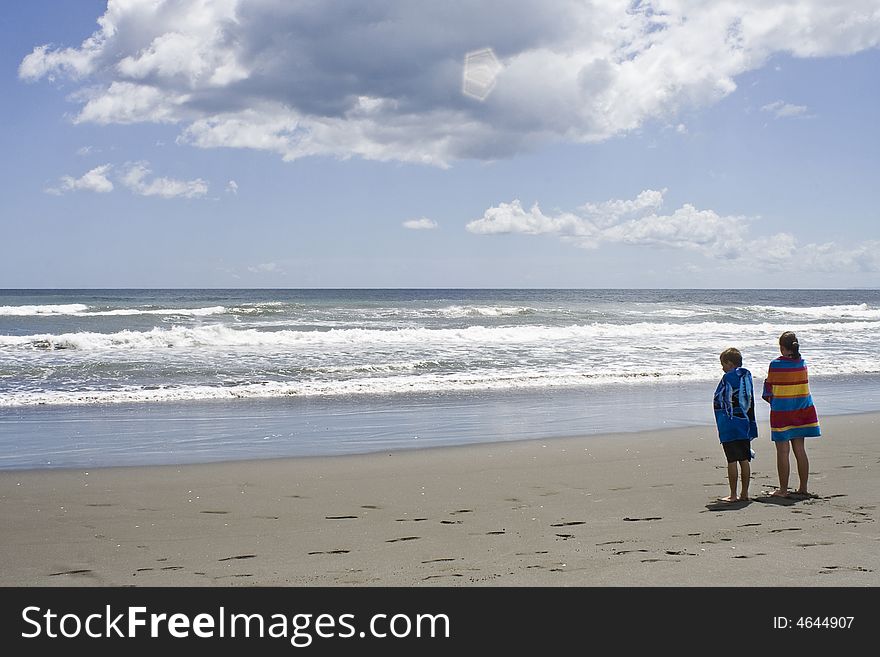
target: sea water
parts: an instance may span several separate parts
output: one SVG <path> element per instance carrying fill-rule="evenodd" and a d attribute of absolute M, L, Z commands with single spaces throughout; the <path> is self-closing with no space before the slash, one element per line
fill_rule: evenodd
<path fill-rule="evenodd" d="M 880 410 L 880 290 L 200 290 L 0 290 L 0 468 L 65 467 L 189 462 L 348 453 L 706 424 L 712 424 L 711 396 L 721 371 L 717 355 L 729 345 L 739 348 L 759 387 L 783 330 L 798 333 L 820 414 Z M 766 417 L 765 405 L 759 401 L 759 420 Z"/>

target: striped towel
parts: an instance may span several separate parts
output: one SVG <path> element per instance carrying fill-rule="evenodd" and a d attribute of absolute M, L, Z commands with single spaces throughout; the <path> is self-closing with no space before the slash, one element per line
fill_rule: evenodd
<path fill-rule="evenodd" d="M 807 366 L 803 359 L 782 356 L 772 361 L 764 384 L 762 398 L 771 404 L 770 417 L 771 435 L 772 441 L 784 441 L 800 437 L 817 437 L 821 435 L 816 409 L 813 402 L 809 387 Z"/>

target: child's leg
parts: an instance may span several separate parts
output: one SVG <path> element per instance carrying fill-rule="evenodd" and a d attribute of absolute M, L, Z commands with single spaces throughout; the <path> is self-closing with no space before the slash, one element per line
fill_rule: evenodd
<path fill-rule="evenodd" d="M 741 473 L 741 493 L 738 499 L 744 501 L 749 499 L 750 468 L 750 463 L 747 459 L 739 462 Z"/>
<path fill-rule="evenodd" d="M 780 496 L 787 496 L 788 492 L 788 486 L 790 471 L 790 464 L 789 460 L 790 448 L 789 441 L 779 441 L 774 443 L 776 448 L 777 460 L 777 469 L 779 481 L 779 488 L 772 494 Z"/>
<path fill-rule="evenodd" d="M 721 499 L 724 501 L 737 501 L 737 496 L 736 491 L 738 475 L 737 468 L 737 462 L 729 462 L 727 466 L 730 491 L 730 496 Z"/>
<path fill-rule="evenodd" d="M 809 461 L 805 449 L 805 440 L 802 438 L 792 438 L 791 445 L 796 461 L 799 478 L 799 487 L 797 492 L 803 494 L 808 494 L 807 484 L 809 472 Z"/>

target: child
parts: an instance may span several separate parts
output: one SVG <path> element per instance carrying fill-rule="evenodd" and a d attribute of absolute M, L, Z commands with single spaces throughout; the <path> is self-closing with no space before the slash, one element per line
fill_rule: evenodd
<path fill-rule="evenodd" d="M 728 477 L 730 488 L 730 496 L 721 499 L 725 502 L 749 501 L 750 462 L 754 454 L 749 443 L 758 435 L 754 412 L 754 396 L 752 374 L 742 366 L 742 354 L 737 348 L 728 348 L 721 353 L 720 360 L 724 374 L 715 391 L 713 405 L 720 441 L 725 452 L 728 464 Z M 742 487 L 740 496 L 736 495 L 737 479 L 737 463 L 741 472 Z"/>
<path fill-rule="evenodd" d="M 821 435 L 817 414 L 809 388 L 807 366 L 799 351 L 799 342 L 794 332 L 786 331 L 779 338 L 780 357 L 772 361 L 764 384 L 762 398 L 770 403 L 770 415 L 771 437 L 776 447 L 779 487 L 771 495 L 782 497 L 789 497 L 788 485 L 790 470 L 789 451 L 794 452 L 800 482 L 796 494 L 810 497 L 807 486 L 809 470 L 809 463 L 804 444 L 804 437 L 817 437 Z"/>

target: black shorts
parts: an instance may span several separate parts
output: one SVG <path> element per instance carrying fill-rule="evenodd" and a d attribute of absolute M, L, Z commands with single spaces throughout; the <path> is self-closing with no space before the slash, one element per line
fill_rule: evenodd
<path fill-rule="evenodd" d="M 722 445 L 727 458 L 728 463 L 751 460 L 750 440 L 734 440 L 736 441 L 723 442 Z"/>

